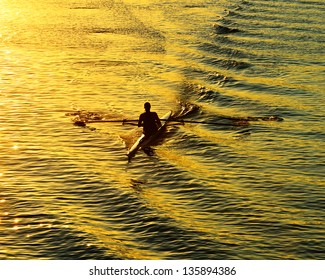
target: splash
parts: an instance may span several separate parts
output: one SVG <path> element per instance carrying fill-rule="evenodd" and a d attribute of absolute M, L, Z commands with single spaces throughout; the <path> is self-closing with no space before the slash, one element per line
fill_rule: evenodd
<path fill-rule="evenodd" d="M 172 117 L 174 119 L 178 119 L 186 117 L 195 115 L 200 111 L 200 107 L 197 105 L 191 103 L 179 101 L 178 104 L 178 108 L 176 112 L 175 111 Z"/>

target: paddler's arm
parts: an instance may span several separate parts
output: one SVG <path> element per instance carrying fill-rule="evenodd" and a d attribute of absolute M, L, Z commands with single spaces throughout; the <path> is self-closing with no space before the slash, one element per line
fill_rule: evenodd
<path fill-rule="evenodd" d="M 138 127 L 144 126 L 143 125 L 143 120 L 142 115 L 140 115 L 138 123 Z"/>
<path fill-rule="evenodd" d="M 155 118 L 159 128 L 160 127 L 162 126 L 161 123 L 161 122 L 156 112 L 155 114 Z"/>

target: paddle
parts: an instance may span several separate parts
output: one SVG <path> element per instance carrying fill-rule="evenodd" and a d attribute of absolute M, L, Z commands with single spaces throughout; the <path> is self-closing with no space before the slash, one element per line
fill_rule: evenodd
<path fill-rule="evenodd" d="M 138 122 L 138 120 L 129 120 L 123 119 L 125 120 L 90 120 L 86 121 L 78 120 L 74 121 L 74 125 L 79 126 L 86 126 L 87 123 L 105 123 L 110 122 L 115 123 L 119 123 L 132 125 L 138 125 L 130 122 Z"/>
<path fill-rule="evenodd" d="M 182 124 L 188 123 L 201 124 L 217 125 L 228 126 L 239 126 L 246 125 L 249 123 L 245 121 L 244 123 L 234 123 L 230 124 L 224 123 L 215 122 L 203 121 L 184 120 L 169 120 L 167 121 L 174 122 L 178 122 Z"/>
<path fill-rule="evenodd" d="M 115 122 L 124 124 L 123 125 L 127 124 L 136 126 L 137 124 L 131 122 L 138 122 L 138 120 L 129 120 L 126 119 L 122 120 L 94 120 L 84 121 L 78 120 L 73 123 L 77 126 L 86 126 L 87 123 L 110 123 L 108 122 L 117 123 Z M 239 126 L 246 125 L 249 123 L 245 121 L 244 123 L 237 123 L 230 124 L 215 122 L 203 121 L 183 120 L 175 120 L 169 119 L 168 122 L 176 122 L 182 124 L 188 123 L 203 124 L 215 125 L 230 126 Z M 166 121 L 165 119 L 161 119 L 159 120 Z"/>

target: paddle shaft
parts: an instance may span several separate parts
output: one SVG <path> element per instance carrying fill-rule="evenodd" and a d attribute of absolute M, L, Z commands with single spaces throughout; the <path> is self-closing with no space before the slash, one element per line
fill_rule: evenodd
<path fill-rule="evenodd" d="M 128 120 L 124 119 L 126 120 L 98 120 L 80 121 L 76 121 L 75 124 L 78 125 L 83 126 L 87 124 L 88 123 L 106 123 L 110 122 L 115 123 L 115 122 L 124 124 L 137 125 L 130 122 L 138 122 L 138 120 Z M 176 122 L 183 124 L 188 123 L 203 124 L 218 125 L 229 126 L 233 126 L 237 124 L 228 124 L 215 122 L 201 121 L 182 120 L 170 120 L 160 119 L 161 121 Z"/>

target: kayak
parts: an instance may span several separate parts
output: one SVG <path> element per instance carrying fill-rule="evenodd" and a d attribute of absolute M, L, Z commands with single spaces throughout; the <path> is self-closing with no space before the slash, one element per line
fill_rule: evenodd
<path fill-rule="evenodd" d="M 141 148 L 144 149 L 142 148 L 148 147 L 148 145 L 158 138 L 161 133 L 166 126 L 167 122 L 171 117 L 172 113 L 172 111 L 170 111 L 164 115 L 160 120 L 161 120 L 161 126 L 155 134 L 149 137 L 146 137 L 143 133 L 132 146 L 127 153 L 127 154 L 129 161 L 130 161 L 132 157 L 134 157 L 137 151 Z"/>

